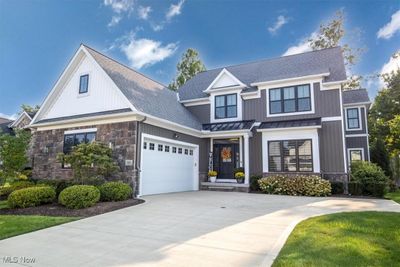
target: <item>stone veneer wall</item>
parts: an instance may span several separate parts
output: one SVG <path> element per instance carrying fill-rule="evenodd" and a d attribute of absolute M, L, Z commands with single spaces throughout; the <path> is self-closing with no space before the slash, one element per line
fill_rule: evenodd
<path fill-rule="evenodd" d="M 89 128 L 97 128 L 96 141 L 108 144 L 111 142 L 113 145 L 113 156 L 120 166 L 121 172 L 117 175 L 119 179 L 132 183 L 136 193 L 137 176 L 134 170 L 134 166 L 125 166 L 125 160 L 130 160 L 135 161 L 136 149 L 136 121 L 128 122 L 81 127 L 41 131 L 37 131 L 33 133 L 32 138 L 33 178 L 48 179 L 62 178 L 66 179 L 74 177 L 71 169 L 63 169 L 61 164 L 57 160 L 57 155 L 63 152 L 64 131 Z"/>

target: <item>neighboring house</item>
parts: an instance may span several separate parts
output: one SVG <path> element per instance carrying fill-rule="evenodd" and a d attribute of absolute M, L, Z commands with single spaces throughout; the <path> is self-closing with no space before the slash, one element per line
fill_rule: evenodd
<path fill-rule="evenodd" d="M 10 127 L 11 126 L 9 125 L 13 123 L 13 121 L 6 118 L 4 118 L 0 117 L 0 134 L 12 134 L 13 132 L 12 128 Z"/>
<path fill-rule="evenodd" d="M 17 119 L 10 124 L 9 127 L 13 129 L 25 129 L 29 130 L 29 126 L 32 120 L 36 113 L 37 112 L 30 112 L 22 111 L 20 115 L 17 118 Z"/>
<path fill-rule="evenodd" d="M 56 157 L 59 152 L 69 152 L 74 145 L 95 140 L 109 145 L 122 170 L 122 175 L 132 179 L 137 194 L 141 195 L 203 189 L 220 186 L 247 191 L 250 176 L 254 174 L 317 174 L 332 180 L 346 180 L 350 160 L 369 159 L 366 113 L 370 104 L 366 90 L 341 91 L 342 84 L 347 80 L 340 47 L 232 66 L 201 72 L 179 89 L 179 94 L 169 90 L 163 85 L 82 44 L 35 116 L 30 126 L 35 129 L 33 136 L 34 176 L 41 178 L 71 177 L 71 170 L 63 167 Z M 234 168 L 244 168 L 245 184 L 236 184 L 234 178 Z M 207 182 L 207 172 L 210 168 L 218 171 L 218 181 L 226 183 L 212 184 Z"/>

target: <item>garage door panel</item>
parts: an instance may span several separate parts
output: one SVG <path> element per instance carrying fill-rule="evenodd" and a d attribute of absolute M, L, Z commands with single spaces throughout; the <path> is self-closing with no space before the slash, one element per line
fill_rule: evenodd
<path fill-rule="evenodd" d="M 141 195 L 157 194 L 162 193 L 185 191 L 194 190 L 196 187 L 194 178 L 196 166 L 194 152 L 196 148 L 180 144 L 175 144 L 171 142 L 167 142 L 145 138 L 142 147 L 141 186 Z M 168 147 L 166 152 L 166 146 Z"/>

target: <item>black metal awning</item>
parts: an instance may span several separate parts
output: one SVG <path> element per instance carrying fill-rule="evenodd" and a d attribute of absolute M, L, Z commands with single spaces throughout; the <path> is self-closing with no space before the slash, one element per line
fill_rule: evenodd
<path fill-rule="evenodd" d="M 255 121 L 253 120 L 247 120 L 243 121 L 239 121 L 227 122 L 217 123 L 203 124 L 202 126 L 202 130 L 207 131 L 215 132 L 216 131 L 227 131 L 242 130 L 251 129 L 251 128 Z"/>
<path fill-rule="evenodd" d="M 268 122 L 262 122 L 258 129 L 265 129 L 284 128 L 301 127 L 320 126 L 321 124 L 321 118 L 311 118 L 313 119 L 309 119 L 289 120 L 280 121 Z"/>

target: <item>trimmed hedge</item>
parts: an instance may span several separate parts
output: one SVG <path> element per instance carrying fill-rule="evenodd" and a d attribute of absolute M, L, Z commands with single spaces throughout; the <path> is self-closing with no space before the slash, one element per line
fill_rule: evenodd
<path fill-rule="evenodd" d="M 98 188 L 94 186 L 86 185 L 73 185 L 75 186 L 68 187 L 61 192 L 58 199 L 60 204 L 65 206 L 71 209 L 78 209 L 90 207 L 97 203 L 100 198 L 100 192 Z"/>
<path fill-rule="evenodd" d="M 99 187 L 100 191 L 101 199 L 103 201 L 121 201 L 126 200 L 132 196 L 132 188 L 127 184 L 120 182 L 109 182 L 105 183 Z"/>
<path fill-rule="evenodd" d="M 20 189 L 31 187 L 35 186 L 36 185 L 32 182 L 28 181 L 16 181 L 7 186 L 1 186 L 0 189 L 0 197 L 6 197 L 10 195 L 13 192 Z"/>
<path fill-rule="evenodd" d="M 39 186 L 45 185 L 46 186 L 50 186 L 54 188 L 56 192 L 56 196 L 58 197 L 61 192 L 66 188 L 72 186 L 76 184 L 73 180 L 61 179 L 41 179 L 36 182 L 36 185 Z"/>
<path fill-rule="evenodd" d="M 331 182 L 332 194 L 344 194 L 344 183 L 342 182 Z"/>
<path fill-rule="evenodd" d="M 349 193 L 353 195 L 364 195 L 378 197 L 383 197 L 389 188 L 389 178 L 385 175 L 383 170 L 376 164 L 365 161 L 358 161 L 351 164 L 351 178 L 352 190 L 349 189 Z"/>
<path fill-rule="evenodd" d="M 40 187 L 31 187 L 17 190 L 11 193 L 8 197 L 7 201 L 10 208 L 23 208 L 36 206 L 47 203 L 50 203 L 54 201 L 56 197 L 56 193 L 53 187 L 46 186 Z"/>
<path fill-rule="evenodd" d="M 260 179 L 259 182 L 260 189 L 265 193 L 270 194 L 289 195 L 316 196 L 326 196 L 331 194 L 331 185 L 329 181 L 323 179 L 318 176 L 314 175 L 307 176 L 303 175 L 293 176 L 280 175 L 272 176 Z"/>

